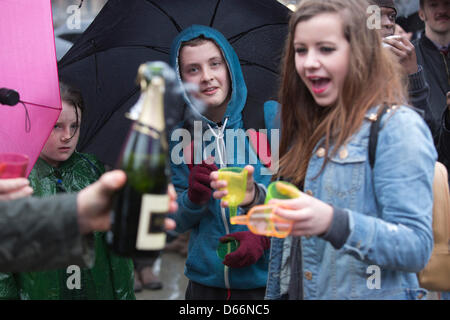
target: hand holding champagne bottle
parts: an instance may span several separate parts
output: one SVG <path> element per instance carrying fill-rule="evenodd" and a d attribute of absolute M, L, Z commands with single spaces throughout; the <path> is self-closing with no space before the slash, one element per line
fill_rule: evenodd
<path fill-rule="evenodd" d="M 153 62 L 140 65 L 137 80 L 141 87 L 141 96 L 137 104 L 131 111 L 135 111 L 131 116 L 134 121 L 120 157 L 118 167 L 127 173 L 127 182 L 122 190 L 118 194 L 114 212 L 112 231 L 108 236 L 113 249 L 119 255 L 131 257 L 156 257 L 165 246 L 166 238 L 164 227 L 165 217 L 169 210 L 169 203 L 168 188 L 170 175 L 169 171 L 168 144 L 165 129 L 164 104 L 165 74 L 172 69 L 163 62 Z"/>

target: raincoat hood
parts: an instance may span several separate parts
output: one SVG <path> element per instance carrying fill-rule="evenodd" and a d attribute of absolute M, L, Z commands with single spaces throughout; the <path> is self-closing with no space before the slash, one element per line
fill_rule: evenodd
<path fill-rule="evenodd" d="M 227 124 L 227 128 L 235 128 L 240 126 L 239 124 L 242 119 L 241 113 L 245 105 L 247 97 L 247 89 L 238 57 L 234 50 L 225 37 L 218 31 L 209 27 L 200 25 L 194 25 L 182 31 L 173 41 L 170 53 L 170 65 L 174 68 L 178 78 L 182 82 L 180 73 L 179 58 L 180 50 L 182 43 L 192 40 L 201 36 L 214 41 L 221 51 L 227 63 L 229 73 L 231 81 L 231 97 L 224 115 L 224 119 L 228 118 Z M 198 113 L 198 108 L 194 107 L 192 102 L 189 98 L 187 94 L 184 94 L 185 101 L 195 114 L 199 115 L 203 121 L 212 125 L 215 123 Z"/>

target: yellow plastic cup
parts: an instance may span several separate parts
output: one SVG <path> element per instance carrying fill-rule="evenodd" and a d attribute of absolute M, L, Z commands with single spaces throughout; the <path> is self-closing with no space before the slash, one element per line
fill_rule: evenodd
<path fill-rule="evenodd" d="M 229 206 L 230 218 L 236 216 L 237 212 L 237 208 L 240 203 L 244 200 L 247 187 L 247 172 L 244 168 L 236 167 L 228 167 L 219 169 L 219 180 L 223 180 L 227 181 L 227 186 L 225 189 L 229 192 L 222 200 L 227 202 Z"/>

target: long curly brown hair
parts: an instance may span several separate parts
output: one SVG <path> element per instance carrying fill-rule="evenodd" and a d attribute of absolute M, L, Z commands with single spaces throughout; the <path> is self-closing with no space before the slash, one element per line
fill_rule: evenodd
<path fill-rule="evenodd" d="M 279 100 L 281 104 L 281 133 L 280 158 L 278 175 L 288 179 L 298 184 L 304 181 L 309 161 L 315 147 L 321 139 L 325 138 L 323 144 L 326 150 L 325 160 L 322 169 L 327 165 L 329 157 L 333 156 L 337 151 L 361 126 L 367 111 L 372 107 L 385 103 L 390 104 L 406 104 L 406 84 L 403 79 L 399 63 L 391 53 L 382 47 L 381 38 L 377 31 L 367 26 L 367 10 L 370 4 L 367 0 L 302 0 L 297 10 L 290 16 L 289 31 L 283 54 Z M 349 71 L 344 82 L 343 88 L 334 107 L 321 107 L 314 101 L 313 97 L 295 70 L 295 52 L 293 43 L 296 27 L 299 22 L 306 21 L 323 13 L 335 13 L 341 16 L 343 23 L 343 33 L 351 48 L 350 54 Z"/>

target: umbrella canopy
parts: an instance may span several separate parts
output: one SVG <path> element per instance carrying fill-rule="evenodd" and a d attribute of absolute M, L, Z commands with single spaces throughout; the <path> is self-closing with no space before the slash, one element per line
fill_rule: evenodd
<path fill-rule="evenodd" d="M 46 0 L 0 0 L 0 88 L 13 89 L 19 93 L 21 102 L 13 106 L 0 105 L 0 152 L 14 152 L 26 154 L 29 158 L 29 164 L 27 170 L 27 177 L 41 151 L 61 111 L 61 107 L 53 30 L 52 14 L 50 1 Z"/>
<path fill-rule="evenodd" d="M 80 24 L 80 29 L 69 29 L 66 23 L 62 25 L 54 30 L 55 39 L 56 51 L 57 60 L 60 60 L 69 50 L 76 41 L 82 34 L 87 28 L 91 22 L 90 20 L 82 20 Z"/>
<path fill-rule="evenodd" d="M 95 154 L 105 163 L 114 166 L 130 124 L 124 115 L 138 99 L 139 90 L 135 83 L 135 79 L 138 67 L 142 62 L 158 60 L 169 62 L 169 52 L 172 41 L 180 31 L 194 24 L 206 25 L 217 29 L 228 39 L 239 56 L 249 95 L 261 102 L 252 106 L 259 109 L 251 110 L 255 116 L 262 116 L 262 102 L 275 97 L 278 81 L 278 67 L 286 35 L 290 10 L 275 0 L 129 0 L 110 0 L 82 36 L 59 62 L 60 73 L 81 89 L 87 106 L 81 127 L 79 150 Z M 169 105 L 166 109 L 166 117 L 169 127 L 179 120 L 182 113 L 181 109 Z"/>

